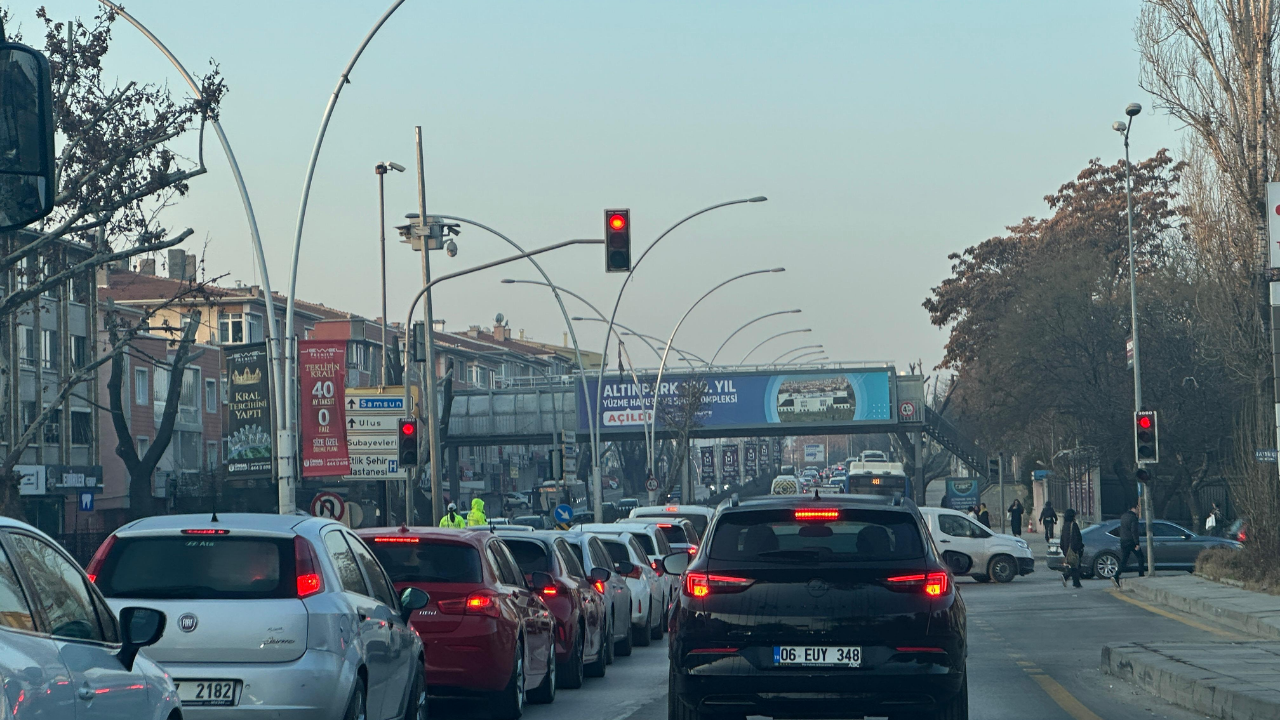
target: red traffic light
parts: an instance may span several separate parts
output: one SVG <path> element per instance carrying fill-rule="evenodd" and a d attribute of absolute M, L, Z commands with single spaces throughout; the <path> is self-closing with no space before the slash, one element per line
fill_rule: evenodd
<path fill-rule="evenodd" d="M 609 217 L 608 222 L 609 228 L 615 231 L 621 231 L 627 228 L 627 218 L 619 213 L 614 213 Z"/>
<path fill-rule="evenodd" d="M 1140 415 L 1137 420 L 1137 424 L 1140 428 L 1145 429 L 1151 429 L 1153 422 L 1150 416 L 1144 415 Z"/>
<path fill-rule="evenodd" d="M 404 435 L 410 436 L 415 434 L 417 427 L 415 422 L 405 421 L 407 422 L 402 422 L 401 429 L 401 433 Z"/>

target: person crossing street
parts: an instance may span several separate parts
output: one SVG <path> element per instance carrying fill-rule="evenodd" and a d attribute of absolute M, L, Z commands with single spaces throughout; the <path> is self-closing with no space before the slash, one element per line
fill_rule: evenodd
<path fill-rule="evenodd" d="M 1044 528 L 1046 542 L 1051 541 L 1054 536 L 1054 528 L 1058 520 L 1058 516 L 1052 505 L 1052 501 L 1046 500 L 1039 519 Z"/>
<path fill-rule="evenodd" d="M 1146 558 L 1140 547 L 1139 519 L 1138 515 L 1140 503 L 1136 499 L 1132 506 L 1121 515 L 1119 530 L 1120 558 L 1116 571 L 1112 578 L 1113 582 L 1118 589 L 1121 585 L 1120 576 L 1126 567 L 1131 556 L 1136 556 L 1139 562 L 1139 577 L 1144 576 L 1146 571 Z"/>
<path fill-rule="evenodd" d="M 1078 525 L 1075 520 L 1076 514 L 1074 509 L 1068 508 L 1063 515 L 1063 529 L 1060 543 L 1062 548 L 1067 568 L 1063 575 L 1063 584 L 1065 588 L 1069 578 L 1074 588 L 1081 588 L 1080 576 L 1081 572 L 1081 560 L 1084 549 L 1083 539 Z"/>

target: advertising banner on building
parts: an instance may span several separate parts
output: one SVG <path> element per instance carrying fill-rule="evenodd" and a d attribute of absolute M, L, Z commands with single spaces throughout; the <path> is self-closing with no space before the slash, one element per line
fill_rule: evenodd
<path fill-rule="evenodd" d="M 345 393 L 346 342 L 327 340 L 299 340 L 298 345 L 298 360 L 302 473 L 303 477 L 342 476 L 351 474 L 346 432 Z"/>
<path fill-rule="evenodd" d="M 710 446 L 705 446 L 700 448 L 700 467 L 701 479 L 704 485 L 714 483 L 716 477 L 714 448 Z"/>
<path fill-rule="evenodd" d="M 749 442 L 743 446 L 744 458 L 744 471 L 747 476 L 753 478 L 759 476 L 758 455 L 758 447 L 755 443 Z"/>
<path fill-rule="evenodd" d="M 271 477 L 274 443 L 268 356 L 265 343 L 224 346 L 224 365 L 228 386 L 227 418 L 223 425 L 223 455 L 226 474 L 230 477 Z"/>
<path fill-rule="evenodd" d="M 813 433 L 817 428 L 896 423 L 891 387 L 893 368 L 876 368 L 835 371 L 819 370 L 782 374 L 764 372 L 699 375 L 666 374 L 658 391 L 659 406 L 655 423 L 659 431 L 686 412 L 679 405 L 688 395 L 686 384 L 693 382 L 701 388 L 701 395 L 694 410 L 696 427 L 713 429 L 776 428 L 780 425 L 796 427 L 796 434 Z M 640 377 L 640 386 L 631 378 L 620 379 L 616 375 L 605 378 L 601 394 L 600 430 L 601 434 L 638 433 L 647 419 L 654 414 L 654 377 Z M 587 432 L 588 403 L 594 404 L 599 380 L 589 378 L 587 394 L 578 398 L 579 432 Z"/>
<path fill-rule="evenodd" d="M 721 477 L 724 484 L 738 484 L 740 480 L 739 449 L 736 445 L 722 447 L 721 457 L 722 469 Z"/>
<path fill-rule="evenodd" d="M 819 444 L 806 444 L 804 447 L 804 461 L 807 463 L 821 463 L 825 462 L 825 449 L 823 445 Z"/>

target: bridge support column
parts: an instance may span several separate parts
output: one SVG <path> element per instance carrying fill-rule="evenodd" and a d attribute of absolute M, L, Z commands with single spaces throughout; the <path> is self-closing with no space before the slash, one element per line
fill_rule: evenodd
<path fill-rule="evenodd" d="M 922 454 L 923 436 L 924 434 L 922 430 L 914 433 L 914 471 L 915 477 L 913 481 L 913 501 L 918 505 L 923 506 L 925 501 L 925 482 L 924 467 Z"/>

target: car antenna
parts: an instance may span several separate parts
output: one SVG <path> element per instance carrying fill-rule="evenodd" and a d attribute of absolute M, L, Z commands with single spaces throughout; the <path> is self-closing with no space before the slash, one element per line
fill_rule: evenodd
<path fill-rule="evenodd" d="M 821 498 L 819 494 L 819 490 L 815 487 L 814 492 L 814 499 L 816 500 L 820 500 Z"/>

